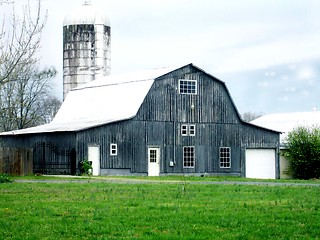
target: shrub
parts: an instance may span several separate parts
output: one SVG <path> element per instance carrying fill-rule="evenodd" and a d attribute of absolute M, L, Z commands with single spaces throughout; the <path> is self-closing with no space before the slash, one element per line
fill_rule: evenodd
<path fill-rule="evenodd" d="M 0 183 L 2 183 L 11 182 L 11 181 L 10 177 L 6 174 L 0 174 Z"/>
<path fill-rule="evenodd" d="M 284 154 L 288 159 L 291 163 L 294 178 L 303 179 L 320 178 L 320 129 L 317 127 L 310 127 L 312 128 L 304 127 L 299 127 L 288 133 L 286 140 L 286 145 L 288 149 Z"/>
<path fill-rule="evenodd" d="M 93 174 L 92 173 L 92 166 L 91 162 L 88 161 L 88 160 L 84 160 L 80 162 L 81 169 L 81 173 L 83 173 L 87 175 Z"/>

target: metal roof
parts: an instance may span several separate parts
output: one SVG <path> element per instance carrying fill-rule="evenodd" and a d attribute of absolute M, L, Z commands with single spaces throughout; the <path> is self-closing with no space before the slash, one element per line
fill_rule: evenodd
<path fill-rule="evenodd" d="M 97 8 L 89 3 L 84 3 L 84 4 L 74 9 L 67 14 L 64 19 L 63 26 L 72 25 L 88 24 L 99 25 L 103 25 L 110 26 L 110 22 L 108 16 L 100 11 L 101 10 Z"/>
<path fill-rule="evenodd" d="M 135 116 L 152 85 L 155 79 L 176 69 L 172 67 L 161 68 L 124 74 L 106 76 L 74 89 L 70 91 L 55 117 L 51 123 L 30 128 L 1 133 L 0 135 L 13 135 L 50 132 L 77 131 L 113 122 L 129 119 Z"/>
<path fill-rule="evenodd" d="M 283 133 L 280 137 L 281 143 L 286 138 L 288 133 L 296 128 L 301 126 L 306 127 L 320 126 L 320 112 L 316 111 L 311 112 L 301 112 L 281 113 L 271 114 L 265 115 L 254 120 L 250 122 L 255 125 L 274 130 L 279 131 Z"/>

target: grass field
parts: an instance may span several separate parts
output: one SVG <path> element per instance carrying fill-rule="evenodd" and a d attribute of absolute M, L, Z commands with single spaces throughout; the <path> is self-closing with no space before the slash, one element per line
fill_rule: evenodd
<path fill-rule="evenodd" d="M 28 183 L 17 182 L 0 184 L 0 239 L 287 239 L 320 239 L 320 187 L 284 186 L 217 185 L 180 183 L 124 184 L 101 182 L 93 182 L 87 179 L 81 182 L 66 182 L 54 183 L 50 182 Z"/>

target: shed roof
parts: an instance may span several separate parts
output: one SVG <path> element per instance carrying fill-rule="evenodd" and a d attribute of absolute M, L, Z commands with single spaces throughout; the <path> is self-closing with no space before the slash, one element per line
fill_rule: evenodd
<path fill-rule="evenodd" d="M 143 101 L 150 89 L 155 79 L 177 69 L 172 67 L 168 67 L 117 75 L 106 76 L 74 89 L 70 91 L 55 117 L 51 123 L 34 127 L 2 133 L 0 135 L 13 135 L 52 132 L 61 132 L 65 131 L 69 132 L 81 130 L 105 124 L 118 121 L 129 119 L 135 116 L 139 109 Z"/>
<path fill-rule="evenodd" d="M 287 136 L 288 132 L 292 131 L 293 129 L 301 126 L 306 127 L 311 127 L 316 125 L 320 125 L 320 112 L 316 111 L 311 112 L 296 112 L 284 113 L 268 114 L 251 121 L 252 124 L 266 128 L 282 132 L 280 137 L 281 143 Z"/>

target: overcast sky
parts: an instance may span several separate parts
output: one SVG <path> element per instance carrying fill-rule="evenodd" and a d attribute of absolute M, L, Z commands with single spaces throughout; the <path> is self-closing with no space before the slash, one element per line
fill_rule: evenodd
<path fill-rule="evenodd" d="M 111 74 L 161 67 L 192 63 L 225 82 L 240 113 L 248 112 L 261 113 L 287 112 L 298 111 L 312 111 L 314 107 L 320 107 L 320 0 L 136 0 L 91 0 L 92 4 L 97 6 L 108 15 L 111 23 Z M 56 82 L 57 95 L 62 99 L 62 25 L 65 15 L 74 8 L 84 3 L 84 0 L 42 0 L 42 8 L 48 10 L 49 18 L 42 36 L 42 65 L 55 66 L 59 72 Z"/>

